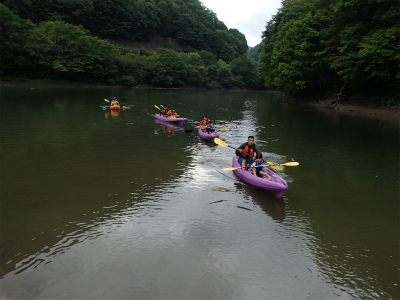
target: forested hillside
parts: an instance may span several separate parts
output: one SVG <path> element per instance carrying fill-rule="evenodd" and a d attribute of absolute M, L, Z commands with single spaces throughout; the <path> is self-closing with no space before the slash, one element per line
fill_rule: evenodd
<path fill-rule="evenodd" d="M 247 56 L 247 42 L 244 35 L 235 29 L 229 29 L 209 10 L 197 0 L 63 0 L 40 1 L 2 0 L 0 6 L 1 76 L 19 76 L 33 78 L 46 78 L 58 80 L 72 80 L 86 82 L 106 82 L 111 84 L 167 86 L 188 86 L 218 88 L 263 88 L 262 78 L 258 72 L 256 62 Z M 170 45 L 155 49 L 135 45 L 150 43 L 155 40 L 162 40 Z"/>
<path fill-rule="evenodd" d="M 339 100 L 356 97 L 384 105 L 390 106 L 399 104 L 400 54 L 399 38 L 400 33 L 398 0 L 283 0 L 281 9 L 267 24 L 262 43 L 249 50 L 245 36 L 236 29 L 228 29 L 217 17 L 198 0 L 0 0 L 0 24 L 1 52 L 0 71 L 1 79 L 15 77 L 115 84 L 173 87 L 241 88 L 256 89 L 262 88 L 277 89 L 297 98 L 320 99 L 335 97 Z"/>
<path fill-rule="evenodd" d="M 366 99 L 373 99 L 380 104 L 387 105 L 395 105 L 399 103 L 399 66 L 400 58 L 399 39 L 400 35 L 399 16 L 399 0 L 282 0 L 282 7 L 268 24 L 263 35 L 260 59 L 266 86 L 278 89 L 288 94 L 296 96 L 311 96 L 323 98 L 333 94 L 340 94 L 339 98 L 350 96 Z"/>

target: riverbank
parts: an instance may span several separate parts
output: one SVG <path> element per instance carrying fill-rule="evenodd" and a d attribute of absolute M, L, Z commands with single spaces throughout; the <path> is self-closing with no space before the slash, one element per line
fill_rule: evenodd
<path fill-rule="evenodd" d="M 382 107 L 369 106 L 363 103 L 352 101 L 339 102 L 332 104 L 332 102 L 323 101 L 321 102 L 306 102 L 306 104 L 319 109 L 336 111 L 340 113 L 347 113 L 357 115 L 362 115 L 398 121 L 400 121 L 400 110 L 398 109 Z M 130 87 L 101 84 L 75 83 L 38 83 L 32 82 L 28 83 L 24 82 L 23 83 L 11 82 L 0 82 L 0 86 L 16 86 L 36 88 L 39 87 L 64 87 L 83 88 L 87 87 L 94 88 L 105 88 L 109 87 L 116 88 L 141 88 L 139 87 Z M 149 87 L 144 87 L 142 88 L 157 89 L 163 89 L 165 88 Z M 204 90 L 200 88 L 188 88 L 195 90 Z M 178 90 L 183 88 L 174 88 Z M 269 89 L 267 92 L 271 92 Z"/>
<path fill-rule="evenodd" d="M 318 109 L 335 111 L 339 113 L 344 113 L 356 115 L 361 115 L 390 120 L 396 121 L 400 121 L 400 110 L 398 109 L 386 107 L 379 107 L 367 105 L 356 101 L 351 101 L 337 102 L 332 105 L 331 101 L 323 101 L 321 102 L 311 102 L 306 104 L 313 106 Z"/>

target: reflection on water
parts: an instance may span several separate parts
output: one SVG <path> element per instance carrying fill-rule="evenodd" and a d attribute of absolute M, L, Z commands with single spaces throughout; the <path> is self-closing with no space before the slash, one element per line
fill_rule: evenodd
<path fill-rule="evenodd" d="M 246 193 L 246 194 L 250 196 L 255 204 L 259 205 L 263 211 L 269 215 L 273 220 L 280 222 L 284 220 L 285 216 L 285 211 L 284 202 L 282 199 L 278 199 L 269 193 L 252 187 L 244 184 L 236 183 L 238 184 L 234 184 L 238 187 L 238 190 L 243 189 Z"/>
<path fill-rule="evenodd" d="M 5 299 L 250 299 L 398 299 L 399 241 L 398 216 L 399 183 L 398 164 L 399 129 L 395 125 L 344 116 L 332 116 L 282 103 L 279 94 L 258 93 L 124 89 L 90 89 L 38 88 L 34 90 L 1 88 L 1 197 L 0 298 Z M 279 163 L 295 160 L 301 162 L 298 168 L 286 168 L 278 174 L 291 184 L 284 198 L 277 199 L 268 193 L 245 185 L 223 168 L 230 167 L 234 150 L 199 139 L 197 132 L 183 129 L 196 128 L 203 113 L 212 116 L 215 126 L 225 130 L 221 138 L 236 148 L 252 134 L 267 160 Z M 179 107 L 179 112 L 189 121 L 178 128 L 154 122 L 154 102 Z M 121 111 L 116 119 L 101 107 L 105 95 L 116 95 L 134 109 Z M 15 104 L 11 111 L 7 106 L 10 100 Z"/>
<path fill-rule="evenodd" d="M 176 132 L 180 131 L 184 131 L 184 129 L 183 124 L 176 124 L 169 122 L 164 122 L 160 120 L 155 119 L 155 123 L 160 125 L 160 128 L 156 130 L 155 129 L 154 135 L 158 135 L 161 133 L 169 135 L 167 136 L 169 137 L 173 136 Z"/>

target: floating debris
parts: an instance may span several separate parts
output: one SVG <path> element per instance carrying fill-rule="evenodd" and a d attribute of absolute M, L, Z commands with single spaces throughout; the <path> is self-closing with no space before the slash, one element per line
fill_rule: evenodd
<path fill-rule="evenodd" d="M 219 201 L 215 201 L 207 204 L 212 204 L 221 202 L 226 201 L 228 200 L 217 200 Z"/>
<path fill-rule="evenodd" d="M 239 208 L 247 210 L 252 211 L 252 209 L 246 208 L 247 207 L 237 206 Z"/>

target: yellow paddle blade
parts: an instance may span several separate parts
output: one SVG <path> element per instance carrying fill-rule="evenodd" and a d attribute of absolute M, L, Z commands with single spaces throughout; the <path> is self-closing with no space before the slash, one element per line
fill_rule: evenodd
<path fill-rule="evenodd" d="M 161 111 L 161 109 L 156 105 L 154 105 L 157 109 Z"/>
<path fill-rule="evenodd" d="M 278 170 L 283 170 L 284 168 L 284 166 L 280 165 L 270 165 L 271 168 Z"/>
<path fill-rule="evenodd" d="M 216 143 L 218 145 L 225 146 L 223 147 L 228 147 L 228 144 L 222 140 L 218 138 L 214 138 L 214 143 Z"/>
<path fill-rule="evenodd" d="M 290 162 L 281 164 L 273 162 L 267 162 L 269 166 L 298 166 L 299 164 L 299 162 Z"/>
<path fill-rule="evenodd" d="M 278 170 L 283 170 L 284 168 L 284 166 L 280 164 L 273 162 L 267 162 L 268 165 L 272 168 Z"/>
<path fill-rule="evenodd" d="M 282 164 L 282 165 L 287 166 L 298 166 L 299 164 L 299 162 L 290 162 L 286 163 Z"/>
<path fill-rule="evenodd" d="M 232 167 L 230 168 L 224 168 L 221 170 L 225 171 L 229 171 L 238 169 L 241 167 Z"/>
<path fill-rule="evenodd" d="M 221 130 L 222 133 L 224 133 L 228 130 Z"/>
<path fill-rule="evenodd" d="M 104 99 L 104 101 L 109 102 L 111 102 L 107 99 Z"/>
<path fill-rule="evenodd" d="M 200 129 L 205 129 L 207 127 L 204 125 L 200 125 Z"/>

